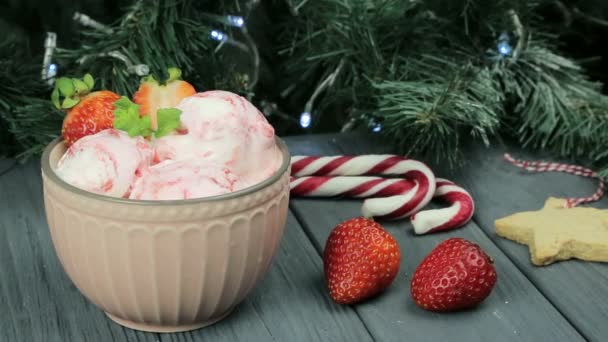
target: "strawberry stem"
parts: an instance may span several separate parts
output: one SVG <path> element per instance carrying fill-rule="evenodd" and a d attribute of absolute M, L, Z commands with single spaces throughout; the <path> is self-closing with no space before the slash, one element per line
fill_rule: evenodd
<path fill-rule="evenodd" d="M 86 84 L 89 89 L 89 90 L 93 89 L 94 85 L 95 84 L 94 79 L 91 74 L 87 73 L 88 74 L 85 74 L 83 78 L 83 82 Z"/>
<path fill-rule="evenodd" d="M 141 79 L 141 83 L 149 83 L 158 84 L 158 82 L 154 76 L 153 75 L 149 75 L 147 76 L 146 76 Z"/>
<path fill-rule="evenodd" d="M 175 67 L 170 67 L 172 68 L 168 68 L 168 71 L 169 77 L 166 82 L 167 83 L 169 83 L 173 81 L 178 80 L 182 77 L 181 76 L 182 73 L 180 69 Z"/>
<path fill-rule="evenodd" d="M 149 113 L 149 114 L 151 122 L 151 127 L 152 131 L 154 131 L 158 130 L 158 119 L 157 112 L 153 111 Z"/>
<path fill-rule="evenodd" d="M 58 78 L 55 83 L 55 87 L 51 95 L 52 102 L 57 109 L 68 109 L 73 107 L 80 102 L 81 98 L 89 94 L 94 85 L 94 80 L 90 74 L 85 74 L 82 80 L 80 79 L 64 77 Z"/>

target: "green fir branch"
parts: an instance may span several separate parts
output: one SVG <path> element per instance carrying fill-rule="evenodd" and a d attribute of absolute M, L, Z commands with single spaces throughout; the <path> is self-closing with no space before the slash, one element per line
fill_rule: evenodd
<path fill-rule="evenodd" d="M 381 121 L 384 134 L 392 138 L 404 153 L 418 153 L 456 161 L 461 143 L 472 138 L 488 143 L 500 130 L 528 146 L 541 149 L 552 149 L 560 155 L 581 158 L 604 167 L 604 173 L 608 176 L 608 99 L 601 92 L 601 85 L 587 80 L 584 71 L 576 62 L 560 53 L 555 43 L 556 39 L 547 34 L 547 24 L 538 13 L 549 1 L 503 0 L 499 1 L 459 0 L 446 2 L 438 0 L 412 1 L 380 0 L 319 0 L 308 2 L 298 10 L 298 16 L 286 18 L 281 53 L 287 57 L 284 68 L 289 76 L 285 82 L 292 88 L 302 87 L 306 89 L 320 82 L 342 62 L 344 67 L 333 86 L 324 91 L 316 108 L 329 114 L 344 109 L 367 127 L 369 120 Z M 509 36 L 512 51 L 503 55 L 497 51 L 498 38 L 503 32 Z"/>
<path fill-rule="evenodd" d="M 48 96 L 48 86 L 41 80 L 40 71 L 41 65 L 37 63 L 38 59 L 32 56 L 26 38 L 14 32 L 0 43 L 0 156 L 9 157 L 14 157 L 22 150 L 22 146 L 19 142 L 18 132 L 14 131 L 17 110 L 28 103 L 31 98 Z M 4 23 L 0 23 L 0 27 L 5 27 Z"/>
<path fill-rule="evenodd" d="M 218 84 L 217 69 L 213 72 L 205 72 L 209 67 L 221 66 L 227 70 L 222 82 L 224 89 L 239 92 L 243 91 L 243 84 L 234 73 L 229 73 L 233 66 L 225 62 L 223 52 L 215 52 L 219 43 L 210 39 L 210 32 L 216 28 L 229 33 L 229 28 L 218 20 L 208 15 L 223 6 L 223 1 L 215 2 L 205 2 L 197 6 L 190 0 L 155 0 L 145 1 L 139 0 L 134 3 L 119 20 L 109 26 L 112 32 L 88 28 L 83 30 L 81 36 L 81 46 L 71 49 L 58 49 L 56 55 L 61 67 L 77 75 L 90 73 L 94 75 L 101 88 L 112 90 L 122 95 L 131 95 L 137 88 L 141 78 L 129 70 L 124 62 L 107 54 L 116 51 L 126 56 L 133 65 L 148 65 L 151 74 L 163 78 L 165 71 L 170 67 L 178 66 L 182 69 L 185 79 L 191 80 L 198 89 L 215 88 Z M 206 11 L 198 10 L 203 6 Z"/>
<path fill-rule="evenodd" d="M 26 161 L 32 158 L 38 157 L 43 151 L 46 145 L 61 134 L 61 129 L 64 116 L 64 112 L 55 108 L 50 100 L 33 97 L 25 98 L 26 104 L 15 108 L 14 115 L 10 121 L 10 129 L 16 139 L 19 149 L 15 157 L 21 161 Z"/>
<path fill-rule="evenodd" d="M 235 71 L 236 61 L 231 61 L 223 51 L 215 52 L 219 43 L 210 39 L 211 29 L 230 30 L 219 19 L 210 17 L 206 11 L 211 13 L 228 8 L 224 1 L 195 2 L 191 0 L 138 0 L 114 23 L 109 25 L 111 32 L 84 27 L 79 36 L 80 47 L 68 49 L 57 49 L 54 58 L 60 72 L 70 76 L 80 76 L 88 72 L 95 76 L 97 89 L 109 89 L 123 95 L 132 95 L 139 85 L 141 77 L 128 70 L 128 65 L 121 60 L 107 55 L 112 52 L 118 52 L 127 57 L 132 65 L 144 64 L 148 66 L 151 74 L 160 75 L 162 80 L 168 67 L 179 66 L 184 73 L 184 77 L 198 89 L 224 89 L 243 93 L 248 85 L 243 74 Z M 20 57 L 28 51 L 24 47 L 0 43 L 0 145 L 0 155 L 16 156 L 22 160 L 37 156 L 41 153 L 45 145 L 60 134 L 64 114 L 54 108 L 49 100 L 50 92 L 48 85 L 40 79 L 41 58 Z"/>
<path fill-rule="evenodd" d="M 438 160 L 446 159 L 452 163 L 458 160 L 461 142 L 470 138 L 477 138 L 489 145 L 489 137 L 498 129 L 499 117 L 502 113 L 501 97 L 497 95 L 500 86 L 487 69 L 475 67 L 471 65 L 459 66 L 453 63 L 441 62 L 432 57 L 425 60 L 421 57 L 422 61 L 416 62 L 406 68 L 425 69 L 426 77 L 420 75 L 414 80 L 381 81 L 373 85 L 377 91 L 378 103 L 377 116 L 383 124 L 385 133 L 394 140 L 404 153 L 411 155 L 421 155 Z"/>

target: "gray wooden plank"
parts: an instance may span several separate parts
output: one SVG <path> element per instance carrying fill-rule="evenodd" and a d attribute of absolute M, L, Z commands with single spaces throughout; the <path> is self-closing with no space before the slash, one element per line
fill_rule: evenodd
<path fill-rule="evenodd" d="M 531 264 L 527 247 L 499 237 L 495 232 L 494 220 L 516 212 L 536 210 L 542 207 L 546 198 L 550 196 L 561 197 L 588 196 L 595 191 L 597 184 L 596 180 L 558 173 L 533 174 L 510 165 L 502 159 L 503 153 L 510 151 L 517 158 L 540 160 L 557 160 L 548 153 L 531 153 L 516 147 L 497 147 L 486 149 L 479 146 L 472 146 L 466 153 L 471 162 L 460 169 L 453 171 L 453 177 L 463 184 L 476 199 L 477 211 L 474 218 L 489 236 L 518 266 L 522 271 L 582 333 L 588 339 L 594 341 L 606 341 L 608 337 L 608 326 L 605 321 L 608 316 L 608 273 L 608 263 L 596 263 L 573 260 L 560 262 L 544 267 L 538 267 Z M 608 208 L 608 197 L 590 205 L 604 209 Z"/>
<path fill-rule="evenodd" d="M 359 341 L 371 340 L 363 324 L 352 309 L 332 306 L 320 290 L 322 266 L 315 249 L 297 221 L 290 214 L 280 250 L 266 276 L 251 295 L 226 319 L 212 326 L 192 332 L 173 334 L 157 334 L 138 332 L 120 327 L 109 320 L 81 295 L 64 273 L 54 253 L 45 220 L 40 176 L 37 163 L 31 163 L 17 168 L 0 178 L 0 307 L 4 318 L 0 321 L 0 340 L 15 341 L 97 341 L 188 341 L 209 339 L 216 341 L 283 340 L 306 341 L 340 341 L 346 338 Z"/>
<path fill-rule="evenodd" d="M 0 308 L 2 315 L 0 322 L 0 341 L 92 341 L 103 340 L 156 341 L 157 334 L 147 334 L 124 329 L 109 321 L 103 313 L 85 300 L 64 273 L 54 253 L 44 214 L 41 183 L 37 163 L 32 163 L 25 165 L 20 165 L 0 178 Z"/>
<path fill-rule="evenodd" d="M 583 339 L 571 325 L 496 246 L 473 221 L 461 229 L 443 233 L 423 236 L 414 236 L 409 220 L 383 223 L 398 241 L 402 250 L 402 267 L 394 284 L 382 295 L 375 299 L 354 306 L 374 338 L 384 341 L 400 341 L 409 337 L 415 340 L 431 340 L 512 341 L 555 340 L 574 341 Z M 453 236 L 458 236 L 477 242 L 495 259 L 499 280 L 491 296 L 478 308 L 462 312 L 446 314 L 436 314 L 418 308 L 409 297 L 409 282 L 415 268 L 422 259 L 437 243 Z M 331 228 L 343 220 L 360 215 L 360 201 L 341 200 L 297 199 L 292 201 L 292 208 L 320 249 L 323 246 Z M 324 154 L 355 153 L 366 153 L 368 143 L 359 136 L 346 136 L 344 141 L 341 136 L 332 141 L 333 148 L 327 149 L 327 141 L 320 142 L 319 146 Z M 297 145 L 288 140 L 292 154 L 304 154 Z M 381 148 L 386 150 L 385 144 L 378 144 Z M 376 148 L 375 153 L 381 152 Z"/>
<path fill-rule="evenodd" d="M 15 160 L 6 158 L 0 157 L 0 176 L 9 172 L 18 164 Z"/>

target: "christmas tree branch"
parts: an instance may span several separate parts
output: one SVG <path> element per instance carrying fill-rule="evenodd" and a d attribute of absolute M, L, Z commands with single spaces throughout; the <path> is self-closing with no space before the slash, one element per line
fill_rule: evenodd
<path fill-rule="evenodd" d="M 213 52 L 218 44 L 212 40 L 211 32 L 218 28 L 229 29 L 218 17 L 198 10 L 189 0 L 153 0 L 151 1 L 137 1 L 123 17 L 106 29 L 85 28 L 82 32 L 82 46 L 72 49 L 58 49 L 56 55 L 61 66 L 77 73 L 89 72 L 99 79 L 101 87 L 115 91 L 121 94 L 130 94 L 138 88 L 140 76 L 134 66 L 145 66 L 152 75 L 162 76 L 169 67 L 178 66 L 182 69 L 186 78 L 190 79 L 200 75 L 200 66 L 219 65 L 222 54 Z M 235 76 L 226 78 L 223 85 L 232 90 L 243 90 L 240 80 Z M 210 77 L 202 80 L 193 80 L 192 83 L 205 83 L 204 87 L 213 87 L 217 80 Z M 221 4 L 216 3 L 215 7 L 208 4 L 206 6 L 210 12 L 216 10 Z"/>
<path fill-rule="evenodd" d="M 470 65 L 460 66 L 453 63 L 438 60 L 434 57 L 422 56 L 420 61 L 407 66 L 407 70 L 425 70 L 426 75 L 417 75 L 414 80 L 408 77 L 404 80 L 376 82 L 372 85 L 377 90 L 378 102 L 377 116 L 385 128 L 385 133 L 396 141 L 406 154 L 421 155 L 438 160 L 446 159 L 455 163 L 459 155 L 460 142 L 469 137 L 479 138 L 489 145 L 489 137 L 497 129 L 502 108 L 500 98 L 496 96 L 499 85 L 488 70 Z"/>

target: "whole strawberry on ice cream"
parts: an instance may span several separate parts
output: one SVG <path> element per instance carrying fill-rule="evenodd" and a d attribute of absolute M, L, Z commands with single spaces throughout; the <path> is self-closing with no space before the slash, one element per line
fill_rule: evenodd
<path fill-rule="evenodd" d="M 139 112 L 141 116 L 149 116 L 152 130 L 158 130 L 158 122 L 157 113 L 159 109 L 173 108 L 179 104 L 181 100 L 196 93 L 196 91 L 192 85 L 185 81 L 180 79 L 181 75 L 181 69 L 173 67 L 166 70 L 169 76 L 166 81 L 162 84 L 152 76 L 148 76 L 143 79 L 138 90 L 133 94 L 133 102 L 139 106 Z"/>
<path fill-rule="evenodd" d="M 110 196 L 142 200 L 177 200 L 213 196 L 236 191 L 258 183 L 272 176 L 282 162 L 283 156 L 275 141 L 274 130 L 259 111 L 246 99 L 227 91 L 210 91 L 196 94 L 191 84 L 179 79 L 181 72 L 176 68 L 168 68 L 169 79 L 161 83 L 152 77 L 145 78 L 131 100 L 127 97 L 107 92 L 89 93 L 93 79 L 88 75 L 82 80 L 62 78 L 53 93 L 53 102 L 70 110 L 64 124 L 64 141 L 70 148 L 59 163 L 57 172 L 66 182 L 86 190 Z"/>
<path fill-rule="evenodd" d="M 113 197 L 123 197 L 128 193 L 137 175 L 141 173 L 149 164 L 152 154 L 152 150 L 147 141 L 141 137 L 131 138 L 124 132 L 113 129 L 107 129 L 95 134 L 86 136 L 76 141 L 67 151 L 59 161 L 56 170 L 57 175 L 68 183 L 84 190 Z"/>
<path fill-rule="evenodd" d="M 117 94 L 108 90 L 92 91 L 94 84 L 94 78 L 89 74 L 85 74 L 83 79 L 60 77 L 55 83 L 55 88 L 51 95 L 52 102 L 57 108 L 66 110 L 66 115 L 63 122 L 62 129 L 62 136 L 65 143 L 68 147 L 80 139 L 85 136 L 94 134 L 106 129 L 113 127 L 114 113 L 114 102 L 121 97 Z"/>
<path fill-rule="evenodd" d="M 187 133 L 166 136 L 155 141 L 158 160 L 202 160 L 228 168 L 240 177 L 244 184 L 251 185 L 259 182 L 271 176 L 277 169 L 281 161 L 281 154 L 275 142 L 274 129 L 256 107 L 239 95 L 225 91 L 208 91 L 190 96 L 182 100 L 176 108 L 181 110 L 181 127 Z"/>

